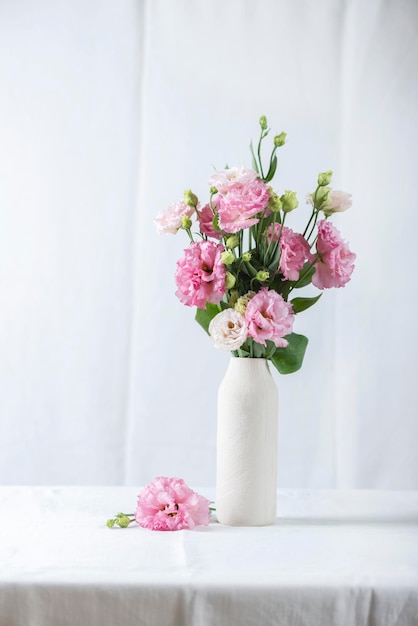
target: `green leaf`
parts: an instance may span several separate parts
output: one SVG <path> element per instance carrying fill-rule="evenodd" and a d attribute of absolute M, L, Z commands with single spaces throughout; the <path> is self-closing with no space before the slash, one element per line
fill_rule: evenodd
<path fill-rule="evenodd" d="M 292 333 L 285 337 L 289 342 L 287 348 L 277 348 L 270 359 L 273 364 L 281 374 L 289 374 L 298 371 L 302 365 L 305 352 L 308 342 L 308 338 L 302 335 Z"/>
<path fill-rule="evenodd" d="M 295 314 L 299 313 L 309 308 L 315 304 L 319 299 L 322 295 L 322 293 L 317 296 L 310 298 L 302 297 L 294 298 L 291 302 L 293 310 Z"/>
<path fill-rule="evenodd" d="M 210 303 L 206 303 L 206 309 L 201 309 L 199 308 L 196 310 L 195 319 L 209 335 L 208 329 L 210 323 L 215 316 L 219 313 L 221 309 L 220 309 L 219 305 L 214 304 Z"/>
<path fill-rule="evenodd" d="M 259 173 L 259 170 L 257 162 L 255 157 L 252 140 L 250 143 L 250 149 L 252 157 L 252 166 L 254 170 L 258 173 Z"/>
<path fill-rule="evenodd" d="M 257 271 L 250 262 L 245 261 L 242 265 L 245 269 L 248 275 L 252 278 L 256 276 L 257 272 Z"/>
<path fill-rule="evenodd" d="M 213 218 L 212 221 L 212 225 L 215 231 L 220 232 L 221 232 L 221 230 L 219 226 L 219 217 L 218 213 L 216 213 Z"/>
<path fill-rule="evenodd" d="M 255 358 L 263 358 L 265 354 L 265 347 L 261 344 L 254 341 L 253 344 L 253 354 Z"/>
<path fill-rule="evenodd" d="M 264 182 L 268 183 L 267 182 L 271 181 L 275 174 L 277 166 L 277 157 L 275 154 L 270 163 L 270 165 L 269 170 L 266 177 L 264 178 Z"/>
<path fill-rule="evenodd" d="M 301 288 L 306 286 L 310 284 L 312 280 L 313 275 L 315 272 L 315 267 L 309 263 L 307 261 L 301 270 L 300 269 L 299 275 L 300 277 L 298 281 L 291 282 L 291 286 L 294 288 Z"/>
<path fill-rule="evenodd" d="M 267 267 L 267 268 L 271 274 L 276 272 L 278 268 L 278 266 L 280 255 L 281 249 L 280 251 L 280 246 L 276 244 L 275 249 L 273 246 L 274 253 L 270 261 L 271 262 L 267 261 L 269 263 Z"/>

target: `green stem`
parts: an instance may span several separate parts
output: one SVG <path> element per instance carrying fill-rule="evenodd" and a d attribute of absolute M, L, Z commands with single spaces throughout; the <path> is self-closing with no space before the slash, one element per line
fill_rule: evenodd
<path fill-rule="evenodd" d="M 309 243 L 309 240 L 312 235 L 316 225 L 318 219 L 319 211 L 317 211 L 315 217 L 314 222 L 311 229 L 309 234 L 306 239 Z M 316 241 L 316 238 L 315 239 Z"/>
<path fill-rule="evenodd" d="M 257 151 L 261 177 L 264 181 L 264 175 L 261 158 L 261 145 L 262 141 L 266 135 L 267 135 L 268 131 L 266 132 L 262 130 L 260 134 L 260 138 L 258 143 L 258 147 Z"/>
<path fill-rule="evenodd" d="M 319 187 L 318 185 L 314 193 L 313 204 L 313 210 L 306 227 L 303 233 L 303 237 L 305 237 L 306 233 L 308 230 L 312 221 L 316 214 L 316 218 L 317 220 L 318 211 L 316 207 L 316 202 L 317 194 Z M 309 239 L 309 238 L 310 237 L 306 238 Z M 315 222 L 316 224 L 316 219 Z"/>

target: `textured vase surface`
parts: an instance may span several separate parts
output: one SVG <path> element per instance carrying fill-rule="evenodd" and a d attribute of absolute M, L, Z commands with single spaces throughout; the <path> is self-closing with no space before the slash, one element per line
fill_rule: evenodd
<path fill-rule="evenodd" d="M 223 524 L 234 526 L 260 526 L 273 524 L 276 518 L 277 460 L 278 392 L 266 359 L 252 358 L 236 358 L 232 357 L 218 393 L 217 428 L 217 464 L 216 509 L 218 521 Z"/>

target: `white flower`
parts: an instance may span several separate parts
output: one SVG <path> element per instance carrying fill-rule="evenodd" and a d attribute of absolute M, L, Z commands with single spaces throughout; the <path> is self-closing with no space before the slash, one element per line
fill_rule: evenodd
<path fill-rule="evenodd" d="M 259 175 L 253 170 L 241 166 L 240 168 L 234 167 L 228 169 L 217 171 L 209 178 L 209 185 L 216 188 L 221 193 L 225 193 L 230 189 L 234 187 L 241 187 L 250 183 L 256 179 Z"/>
<path fill-rule="evenodd" d="M 247 325 L 244 317 L 241 313 L 229 308 L 221 312 L 212 319 L 209 326 L 209 332 L 214 342 L 215 347 L 221 350 L 229 351 L 236 350 L 244 343 L 247 337 Z"/>
<path fill-rule="evenodd" d="M 183 217 L 191 217 L 195 211 L 194 206 L 188 206 L 182 201 L 180 201 L 175 204 L 171 205 L 166 209 L 158 214 L 154 220 L 157 230 L 161 234 L 176 234 L 178 230 L 182 227 L 182 221 Z"/>

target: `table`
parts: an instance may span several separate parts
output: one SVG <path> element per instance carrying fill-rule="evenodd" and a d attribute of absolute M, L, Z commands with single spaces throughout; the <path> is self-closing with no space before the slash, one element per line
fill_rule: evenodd
<path fill-rule="evenodd" d="M 214 522 L 193 531 L 155 532 L 134 526 L 124 529 L 105 527 L 105 521 L 119 511 L 134 511 L 138 489 L 131 487 L 0 487 L 0 626 L 216 626 L 329 626 L 418 626 L 418 492 L 338 491 L 310 491 L 280 490 L 278 498 L 278 517 L 275 525 L 261 528 L 230 528 Z M 213 490 L 197 489 L 203 495 L 213 499 Z"/>

